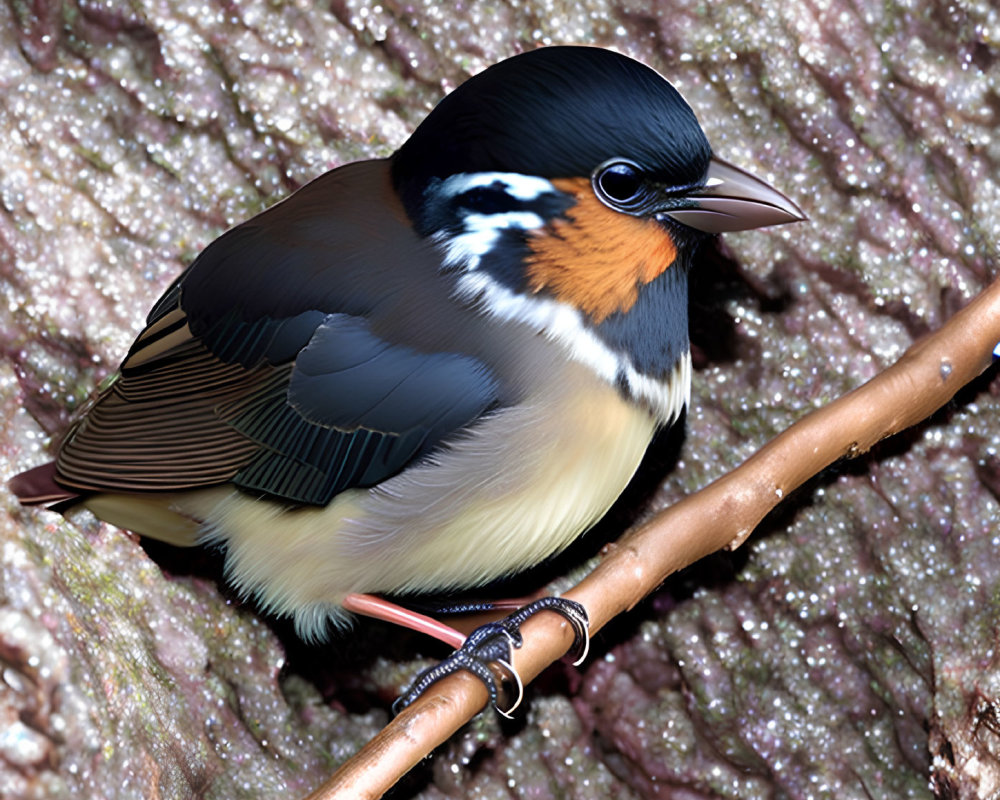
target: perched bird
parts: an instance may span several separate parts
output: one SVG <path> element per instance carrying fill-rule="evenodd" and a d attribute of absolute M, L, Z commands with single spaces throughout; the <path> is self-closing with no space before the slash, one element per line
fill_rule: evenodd
<path fill-rule="evenodd" d="M 15 477 L 10 486 L 25 501 L 84 506 L 115 525 L 179 545 L 225 544 L 228 574 L 238 587 L 275 613 L 292 615 L 301 634 L 315 638 L 342 621 L 359 593 L 403 594 L 471 587 L 534 565 L 564 548 L 603 515 L 629 482 L 657 429 L 674 421 L 690 395 L 687 286 L 698 245 L 712 234 L 796 221 L 803 215 L 789 199 L 761 181 L 715 157 L 690 107 L 663 77 L 633 59 L 596 47 L 546 47 L 510 58 L 473 77 L 441 101 L 403 146 L 388 159 L 352 163 L 328 172 L 211 243 L 157 302 L 114 379 L 74 423 L 52 463 Z"/>

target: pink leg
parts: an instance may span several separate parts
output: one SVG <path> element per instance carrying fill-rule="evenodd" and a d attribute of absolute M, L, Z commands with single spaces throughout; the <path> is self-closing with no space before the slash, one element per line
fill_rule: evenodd
<path fill-rule="evenodd" d="M 461 647 L 466 637 L 458 631 L 430 617 L 402 607 L 384 599 L 372 595 L 352 593 L 346 596 L 342 604 L 344 609 L 351 612 L 389 622 L 433 637 L 457 649 Z"/>

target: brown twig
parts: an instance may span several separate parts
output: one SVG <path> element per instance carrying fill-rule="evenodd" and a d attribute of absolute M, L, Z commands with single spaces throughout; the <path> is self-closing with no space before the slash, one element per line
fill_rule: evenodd
<path fill-rule="evenodd" d="M 990 364 L 992 348 L 1000 339 L 1000 283 L 993 283 L 938 331 L 913 345 L 896 364 L 855 390 L 800 420 L 758 451 L 741 466 L 625 535 L 593 572 L 565 595 L 587 607 L 593 634 L 616 615 L 631 608 L 673 572 L 724 546 L 738 546 L 769 511 L 795 488 L 839 458 L 852 457 L 929 416 Z M 484 687 L 470 675 L 458 674 L 440 682 L 397 717 L 307 800 L 375 799 L 476 714 L 488 700 Z M 573 638 L 568 624 L 556 614 L 540 614 L 523 625 L 525 645 L 514 653 L 514 666 L 526 683 L 565 653 Z"/>

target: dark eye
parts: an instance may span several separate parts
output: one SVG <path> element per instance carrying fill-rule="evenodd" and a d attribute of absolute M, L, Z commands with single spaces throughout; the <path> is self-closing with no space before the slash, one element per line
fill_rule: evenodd
<path fill-rule="evenodd" d="M 592 181 L 595 192 L 602 201 L 611 206 L 628 206 L 643 195 L 643 177 L 638 167 L 630 162 L 617 160 L 603 165 L 595 171 Z"/>

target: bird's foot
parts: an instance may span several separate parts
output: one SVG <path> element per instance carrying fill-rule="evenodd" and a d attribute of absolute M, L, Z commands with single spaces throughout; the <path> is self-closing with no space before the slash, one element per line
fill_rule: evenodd
<path fill-rule="evenodd" d="M 393 704 L 393 712 L 397 714 L 411 704 L 433 684 L 445 677 L 461 670 L 467 670 L 481 680 L 488 691 L 491 702 L 500 714 L 509 718 L 523 700 L 523 685 L 511 662 L 512 649 L 520 648 L 524 641 L 519 628 L 528 618 L 543 610 L 557 611 L 573 626 L 574 640 L 571 650 L 579 656 L 574 663 L 579 664 L 586 658 L 589 647 L 588 615 L 584 607 L 575 601 L 556 597 L 544 597 L 528 604 L 499 621 L 488 623 L 474 630 L 460 647 L 442 662 L 421 672 L 407 691 Z M 511 676 L 517 687 L 517 699 L 509 709 L 504 710 L 499 708 L 497 680 L 489 666 L 490 662 L 497 662 Z"/>

